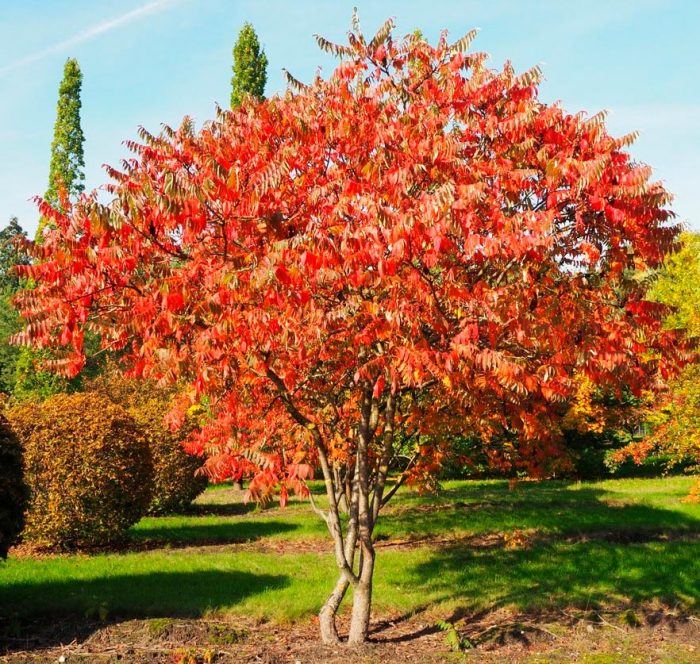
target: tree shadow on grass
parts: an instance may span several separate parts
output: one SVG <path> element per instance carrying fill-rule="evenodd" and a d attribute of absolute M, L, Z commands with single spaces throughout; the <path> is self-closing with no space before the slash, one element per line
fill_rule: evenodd
<path fill-rule="evenodd" d="M 73 579 L 62 581 L 57 580 L 34 583 L 22 582 L 0 586 L 0 656 L 6 651 L 44 648 L 86 638 L 94 631 L 108 624 L 132 618 L 154 618 L 158 617 L 197 618 L 213 610 L 230 608 L 255 593 L 284 588 L 291 580 L 285 575 L 254 574 L 237 571 L 200 570 L 188 572 L 158 572 L 101 577 L 85 580 Z"/>
<path fill-rule="evenodd" d="M 191 504 L 179 513 L 188 516 L 241 516 L 253 512 L 258 508 L 254 502 L 245 503 L 241 502 L 222 503 L 208 502 L 206 503 L 203 502 Z"/>
<path fill-rule="evenodd" d="M 700 522 L 676 511 L 653 507 L 637 502 L 629 504 L 614 504 L 614 497 L 604 491 L 559 481 L 549 481 L 540 483 L 523 483 L 514 491 L 508 491 L 506 483 L 495 483 L 484 486 L 476 484 L 442 491 L 432 503 L 425 503 L 423 499 L 406 496 L 397 503 L 395 511 L 387 513 L 378 526 L 379 534 L 398 532 L 417 538 L 459 530 L 464 531 L 489 533 L 515 529 L 536 529 L 556 535 L 581 535 L 586 533 L 603 531 L 700 533 Z"/>
<path fill-rule="evenodd" d="M 139 550 L 166 547 L 175 548 L 252 542 L 271 536 L 293 531 L 298 528 L 297 524 L 282 521 L 262 520 L 247 520 L 205 523 L 200 520 L 153 518 L 144 521 L 130 531 L 130 540 L 126 542 L 123 550 Z"/>
<path fill-rule="evenodd" d="M 437 548 L 408 572 L 413 592 L 431 594 L 436 604 L 446 603 L 447 620 L 474 619 L 483 612 L 505 608 L 522 613 L 565 617 L 563 610 L 622 609 L 653 604 L 696 611 L 700 606 L 700 562 L 698 558 L 700 521 L 678 512 L 641 504 L 612 504 L 600 499 L 601 491 L 581 489 L 567 493 L 560 491 L 554 510 L 540 500 L 513 503 L 514 514 L 501 516 L 500 525 L 506 529 L 539 527 L 549 529 L 543 537 L 534 537 L 519 548 L 508 548 L 503 541 L 498 545 L 474 546 L 458 543 Z M 577 508 L 581 519 L 576 520 Z"/>

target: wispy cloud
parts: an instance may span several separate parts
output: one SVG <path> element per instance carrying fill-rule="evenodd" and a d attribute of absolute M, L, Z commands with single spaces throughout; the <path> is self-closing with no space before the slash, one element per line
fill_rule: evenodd
<path fill-rule="evenodd" d="M 96 24 L 69 38 L 9 63 L 0 67 L 0 77 L 24 66 L 34 63 L 54 54 L 75 46 L 149 15 L 165 9 L 180 0 L 152 0 L 128 12 Z"/>

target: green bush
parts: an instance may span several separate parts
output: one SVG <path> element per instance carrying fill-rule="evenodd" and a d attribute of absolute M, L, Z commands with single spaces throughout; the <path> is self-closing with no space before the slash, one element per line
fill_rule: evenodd
<path fill-rule="evenodd" d="M 123 538 L 126 532 L 145 512 L 151 499 L 152 463 L 148 444 L 139 425 L 124 409 L 97 393 L 57 394 L 44 402 L 22 405 L 9 410 L 7 416 L 23 447 L 26 483 L 29 489 L 29 501 L 23 538 L 38 546 L 67 549 L 105 545 Z"/>
<path fill-rule="evenodd" d="M 0 415 L 0 557 L 5 558 L 9 548 L 21 531 L 24 523 L 23 519 L 26 502 L 26 487 L 24 483 L 21 447 L 5 416 Z"/>

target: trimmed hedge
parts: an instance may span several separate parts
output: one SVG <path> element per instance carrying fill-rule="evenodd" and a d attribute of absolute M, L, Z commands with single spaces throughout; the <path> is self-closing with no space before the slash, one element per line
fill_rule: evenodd
<path fill-rule="evenodd" d="M 204 491 L 208 482 L 207 478 L 198 472 L 204 460 L 183 451 L 183 442 L 196 426 L 194 421 L 187 421 L 178 431 L 172 431 L 165 423 L 165 417 L 171 408 L 172 399 L 175 393 L 171 390 L 160 388 L 151 381 L 125 378 L 112 366 L 103 376 L 93 381 L 91 388 L 106 395 L 114 402 L 125 408 L 142 428 L 150 447 L 154 469 L 152 497 L 148 513 L 161 515 L 180 512 L 186 509 L 198 495 Z"/>
<path fill-rule="evenodd" d="M 41 404 L 28 404 L 16 407 L 7 412 L 7 417 L 21 441 L 24 453 L 25 475 L 30 497 L 23 537 L 37 546 L 68 549 L 105 545 L 122 539 L 128 529 L 144 515 L 150 502 L 153 471 L 149 447 L 141 428 L 127 412 L 104 396 L 96 393 L 57 394 Z"/>
<path fill-rule="evenodd" d="M 187 508 L 197 496 L 203 492 L 208 482 L 207 477 L 196 473 L 202 467 L 202 459 L 186 453 L 182 445 L 184 438 L 192 431 L 192 425 L 185 424 L 180 430 L 173 432 L 164 424 L 164 418 L 169 410 L 169 403 L 161 398 L 152 398 L 128 410 L 144 430 L 152 453 L 154 470 L 153 495 L 149 510 L 151 514 L 164 514 L 181 512 Z"/>
<path fill-rule="evenodd" d="M 6 558 L 8 550 L 22 530 L 24 522 L 24 512 L 26 504 L 27 492 L 23 477 L 22 451 L 19 441 L 6 418 L 0 414 L 0 557 Z"/>

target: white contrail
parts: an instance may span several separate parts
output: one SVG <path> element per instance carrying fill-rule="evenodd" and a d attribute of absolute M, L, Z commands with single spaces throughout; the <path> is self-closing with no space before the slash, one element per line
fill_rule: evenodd
<path fill-rule="evenodd" d="M 153 0 L 145 4 L 119 16 L 101 22 L 67 39 L 0 67 L 0 77 L 16 69 L 40 60 L 48 56 L 84 42 L 138 19 L 163 9 L 179 0 Z"/>

